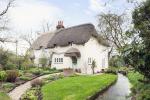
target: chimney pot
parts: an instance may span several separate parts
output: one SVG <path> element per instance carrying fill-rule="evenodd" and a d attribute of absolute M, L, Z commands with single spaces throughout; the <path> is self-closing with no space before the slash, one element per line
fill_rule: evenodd
<path fill-rule="evenodd" d="M 63 28 L 64 28 L 63 21 L 58 21 L 58 25 L 56 27 L 57 30 Z"/>

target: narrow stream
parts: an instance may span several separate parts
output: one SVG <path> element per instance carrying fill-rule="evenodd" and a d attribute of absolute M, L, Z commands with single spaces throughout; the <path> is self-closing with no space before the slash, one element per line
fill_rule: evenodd
<path fill-rule="evenodd" d="M 130 85 L 129 81 L 127 77 L 121 74 L 118 74 L 118 79 L 116 83 L 105 92 L 96 99 L 97 100 L 131 100 L 131 98 L 129 98 L 129 95 L 131 91 L 130 90 Z"/>

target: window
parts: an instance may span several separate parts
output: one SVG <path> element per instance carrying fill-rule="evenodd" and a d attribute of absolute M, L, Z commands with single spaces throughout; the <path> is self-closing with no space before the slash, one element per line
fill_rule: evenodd
<path fill-rule="evenodd" d="M 72 62 L 73 64 L 77 64 L 77 58 L 76 57 L 72 57 Z"/>
<path fill-rule="evenodd" d="M 63 58 L 55 58 L 54 61 L 55 64 L 62 64 L 63 62 Z"/>
<path fill-rule="evenodd" d="M 59 62 L 59 59 L 57 57 L 57 62 Z"/>
<path fill-rule="evenodd" d="M 44 46 L 40 46 L 39 49 L 42 49 L 43 47 Z"/>
<path fill-rule="evenodd" d="M 54 47 L 57 47 L 57 44 L 54 44 Z"/>
<path fill-rule="evenodd" d="M 73 42 L 73 41 L 69 42 L 67 43 L 72 46 Z"/>
<path fill-rule="evenodd" d="M 102 68 L 106 67 L 105 66 L 105 59 L 103 57 L 102 62 Z"/>
<path fill-rule="evenodd" d="M 88 64 L 92 64 L 93 59 L 90 57 L 88 59 Z"/>
<path fill-rule="evenodd" d="M 57 61 L 56 57 L 54 62 L 56 63 Z"/>
<path fill-rule="evenodd" d="M 63 62 L 63 58 L 61 58 L 61 62 Z"/>

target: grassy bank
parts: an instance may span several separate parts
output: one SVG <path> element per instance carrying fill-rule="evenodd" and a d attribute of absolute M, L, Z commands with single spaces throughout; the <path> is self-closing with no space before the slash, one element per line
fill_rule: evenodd
<path fill-rule="evenodd" d="M 111 83 L 115 81 L 117 77 L 116 75 L 108 74 L 102 74 L 104 75 L 87 76 L 83 76 L 69 77 L 58 80 L 45 85 L 42 87 L 43 99 L 44 100 L 84 100 L 88 97 L 93 95 L 100 90 L 104 89 L 105 88 L 111 84 Z"/>
<path fill-rule="evenodd" d="M 143 79 L 143 75 L 142 75 L 137 72 L 129 72 L 128 75 L 127 75 L 132 85 L 132 92 L 134 96 L 135 94 L 136 100 L 150 100 L 150 84 L 146 83 L 148 84 L 140 82 L 141 81 L 138 81 Z"/>
<path fill-rule="evenodd" d="M 0 92 L 0 100 L 10 100 L 9 96 L 6 94 L 2 92 Z"/>

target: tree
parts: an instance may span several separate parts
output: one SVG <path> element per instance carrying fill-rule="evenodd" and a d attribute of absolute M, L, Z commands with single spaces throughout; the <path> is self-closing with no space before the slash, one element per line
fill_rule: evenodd
<path fill-rule="evenodd" d="M 99 24 L 98 25 L 100 33 L 104 39 L 108 40 L 110 44 L 111 48 L 110 53 L 113 49 L 117 49 L 120 53 L 120 49 L 122 49 L 126 44 L 128 40 L 128 38 L 125 31 L 127 27 L 127 24 L 130 22 L 126 21 L 126 17 L 125 14 L 118 15 L 116 14 L 110 13 L 106 14 L 102 13 L 103 14 L 98 15 Z"/>
<path fill-rule="evenodd" d="M 93 75 L 95 73 L 95 69 L 97 66 L 96 65 L 96 61 L 94 60 L 93 59 L 91 68 L 92 70 Z"/>
<path fill-rule="evenodd" d="M 33 35 L 32 32 L 29 34 L 28 34 L 20 36 L 20 38 L 21 38 L 28 43 L 29 47 L 31 47 L 33 42 L 35 41 L 35 37 L 37 37 Z"/>
<path fill-rule="evenodd" d="M 7 24 L 8 20 L 6 19 L 6 15 L 11 7 L 13 6 L 15 0 L 8 0 L 8 2 L 5 8 L 1 10 L 0 11 L 0 32 L 4 30 L 5 30 L 9 29 L 7 28 Z M 4 41 L 8 39 L 6 38 L 2 38 L 0 35 L 0 42 L 6 42 Z M 0 2 L 4 2 L 5 1 L 0 1 Z"/>
<path fill-rule="evenodd" d="M 135 68 L 135 70 L 144 75 L 145 77 L 150 79 L 150 0 L 145 1 L 147 2 L 142 2 L 144 3 L 140 6 L 139 6 L 134 10 L 132 18 L 133 18 L 134 28 L 135 32 L 132 32 L 132 34 L 138 34 L 139 39 L 136 41 L 132 41 L 132 42 L 126 49 L 124 53 L 124 57 L 126 61 L 127 64 L 129 64 Z"/>
<path fill-rule="evenodd" d="M 109 66 L 114 67 L 124 67 L 125 66 L 124 61 L 122 57 L 123 56 L 115 55 L 114 57 L 113 55 L 109 61 Z"/>
<path fill-rule="evenodd" d="M 2 66 L 4 70 L 4 66 L 5 68 L 7 64 L 9 59 L 7 51 L 5 51 L 2 49 L 0 49 L 0 63 Z"/>
<path fill-rule="evenodd" d="M 41 66 L 44 67 L 48 64 L 47 63 L 48 59 L 45 57 L 41 57 L 43 58 L 39 58 L 39 64 L 43 65 Z"/>

